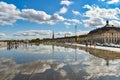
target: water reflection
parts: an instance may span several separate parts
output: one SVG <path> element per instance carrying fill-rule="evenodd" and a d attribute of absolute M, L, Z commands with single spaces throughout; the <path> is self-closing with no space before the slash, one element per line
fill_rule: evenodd
<path fill-rule="evenodd" d="M 98 48 L 97 50 L 92 48 L 88 48 L 87 51 L 91 54 L 99 58 L 101 58 L 105 60 L 106 61 L 106 65 L 109 66 L 109 61 L 113 60 L 111 61 L 113 61 L 117 59 L 120 59 L 120 53 L 115 52 L 111 51 L 99 50 Z"/>
<path fill-rule="evenodd" d="M 7 50 L 10 50 L 14 48 L 17 49 L 18 48 L 20 43 L 18 42 L 13 42 L 9 41 L 8 43 L 7 41 Z"/>
<path fill-rule="evenodd" d="M 120 64 L 119 66 L 120 62 L 120 53 L 115 52 L 111 51 L 99 50 L 100 49 L 86 48 L 80 48 L 84 50 L 85 50 L 91 54 L 91 56 L 86 58 L 86 59 L 83 63 L 90 66 L 85 67 L 85 71 L 90 75 L 85 77 L 87 78 L 85 79 L 96 80 L 110 80 L 114 79 L 115 80 L 119 80 L 120 76 Z"/>
<path fill-rule="evenodd" d="M 27 47 L 27 46 L 32 44 L 25 42 L 16 42 L 8 41 L 7 44 L 7 50 L 16 49 L 21 46 Z"/>
<path fill-rule="evenodd" d="M 62 45 L 63 46 L 56 45 L 58 46 L 52 45 L 31 45 L 27 44 L 27 46 L 25 45 L 20 45 L 20 43 L 16 50 L 16 48 L 15 46 L 13 47 L 9 50 L 8 51 L 4 50 L 1 52 L 4 52 L 0 54 L 0 80 L 107 80 L 119 80 L 120 76 L 120 55 L 119 53 L 101 50 L 97 50 L 92 48 L 86 48 L 74 46 L 70 46 Z"/>

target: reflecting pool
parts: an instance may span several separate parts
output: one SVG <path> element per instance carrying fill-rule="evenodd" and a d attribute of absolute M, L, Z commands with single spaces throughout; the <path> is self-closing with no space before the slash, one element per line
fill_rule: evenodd
<path fill-rule="evenodd" d="M 45 45 L 42 44 L 38 45 L 20 45 L 20 46 L 16 48 L 0 47 L 0 80 L 119 80 L 120 78 L 120 53 L 112 52 L 108 51 L 98 50 L 91 48 L 87 48 L 79 47 L 75 46 L 71 48 L 70 46 L 65 46 Z"/>

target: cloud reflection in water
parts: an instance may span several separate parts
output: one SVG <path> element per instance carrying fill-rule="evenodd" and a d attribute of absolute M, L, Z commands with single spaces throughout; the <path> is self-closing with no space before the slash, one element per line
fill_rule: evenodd
<path fill-rule="evenodd" d="M 34 46 L 29 46 L 25 48 L 23 47 L 21 47 L 17 49 L 15 54 L 19 54 L 16 52 L 22 52 L 25 54 L 29 55 L 33 54 L 37 56 L 39 55 L 40 58 L 44 55 L 40 55 L 43 54 L 49 55 L 47 59 L 41 59 L 42 60 L 37 59 L 36 61 L 33 61 L 25 63 L 18 64 L 11 58 L 5 57 L 7 58 L 0 58 L 0 79 L 19 80 L 27 80 L 31 79 L 32 80 L 36 80 L 40 79 L 45 80 L 83 80 L 87 79 L 88 80 L 100 80 L 101 78 L 104 79 L 112 79 L 114 76 L 114 79 L 118 79 L 120 75 L 120 54 L 112 52 L 99 50 L 89 49 L 87 51 L 77 49 L 77 48 L 74 49 L 70 48 L 60 47 L 54 46 L 54 49 L 52 45 L 46 46 L 48 45 L 41 45 L 37 46 L 33 45 Z M 51 57 L 50 55 L 51 53 Z"/>

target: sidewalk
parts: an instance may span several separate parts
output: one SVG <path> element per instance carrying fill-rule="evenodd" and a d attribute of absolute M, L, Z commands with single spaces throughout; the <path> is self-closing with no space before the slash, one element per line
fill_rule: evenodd
<path fill-rule="evenodd" d="M 88 47 L 94 48 L 98 49 L 111 51 L 120 52 L 120 48 L 110 47 L 102 46 L 98 46 L 90 45 L 92 46 L 88 45 Z M 68 44 L 79 46 L 86 47 L 86 45 L 79 44 L 73 43 L 74 44 L 70 43 L 65 43 Z"/>

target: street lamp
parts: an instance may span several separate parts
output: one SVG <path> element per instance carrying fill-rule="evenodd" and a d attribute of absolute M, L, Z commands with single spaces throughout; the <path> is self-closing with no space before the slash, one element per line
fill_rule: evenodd
<path fill-rule="evenodd" d="M 52 33 L 52 39 L 54 39 L 54 30 Z"/>
<path fill-rule="evenodd" d="M 75 25 L 75 42 L 77 42 L 77 25 Z"/>

